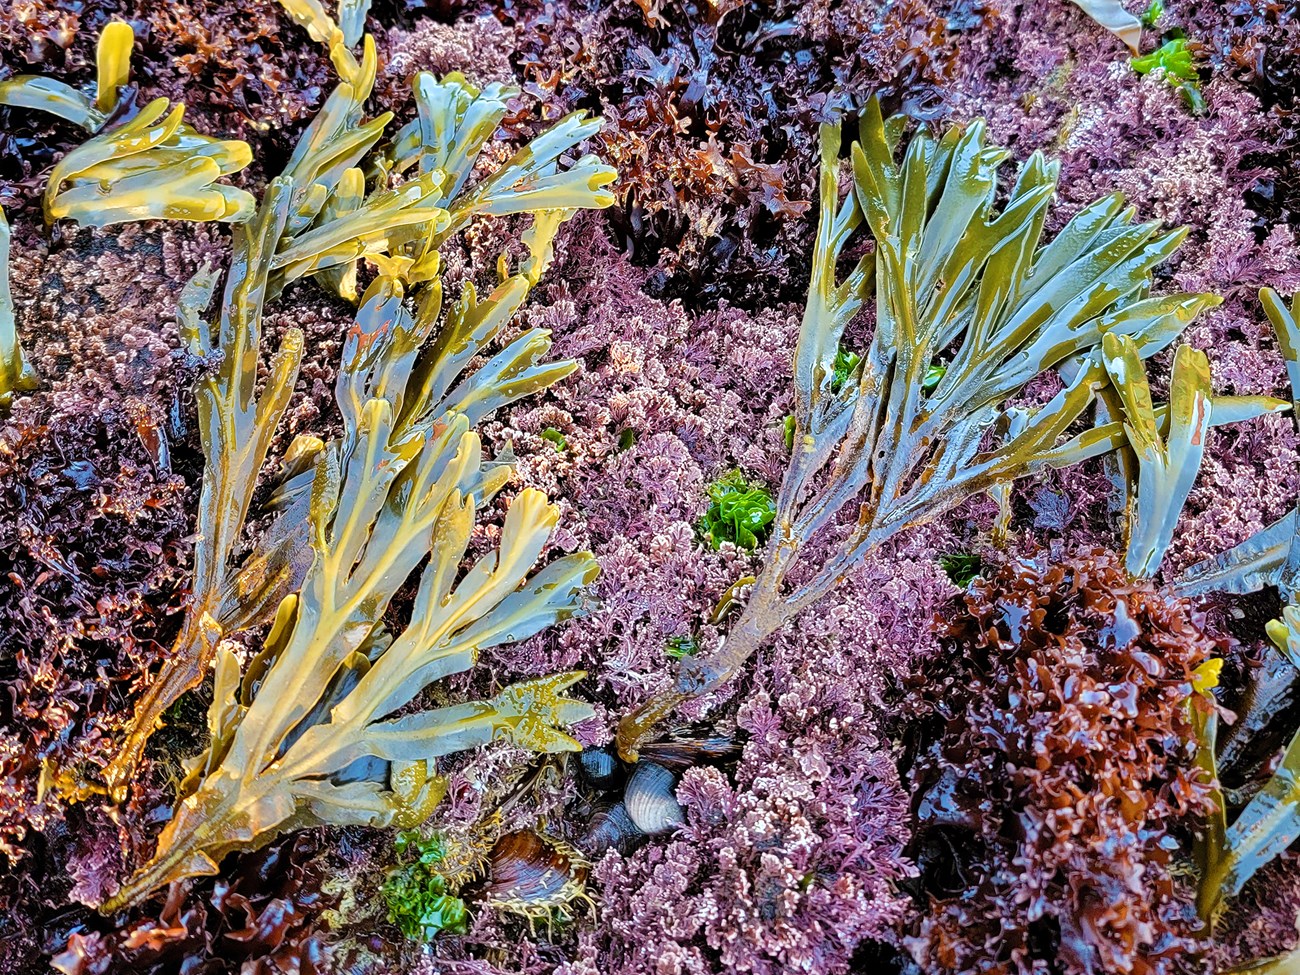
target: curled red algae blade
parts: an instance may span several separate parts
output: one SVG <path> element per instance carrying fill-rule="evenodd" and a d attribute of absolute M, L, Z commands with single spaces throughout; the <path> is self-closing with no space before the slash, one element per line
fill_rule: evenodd
<path fill-rule="evenodd" d="M 1199 944 L 1200 927 L 1175 880 L 1177 839 L 1215 809 L 1217 790 L 1201 763 L 1197 719 L 1217 708 L 1206 695 L 1214 667 L 1204 663 L 1216 649 L 1185 602 L 1170 597 L 1145 580 L 1132 580 L 1114 556 L 1101 552 L 1066 558 L 1047 555 L 1016 560 L 967 589 L 961 608 L 944 627 L 950 652 L 935 656 L 914 679 L 906 753 L 915 756 L 908 771 L 917 813 L 914 834 L 925 908 L 912 927 L 914 958 L 925 970 L 966 971 L 1053 965 L 1069 975 L 1136 967 L 1153 975 L 1172 975 Z"/>

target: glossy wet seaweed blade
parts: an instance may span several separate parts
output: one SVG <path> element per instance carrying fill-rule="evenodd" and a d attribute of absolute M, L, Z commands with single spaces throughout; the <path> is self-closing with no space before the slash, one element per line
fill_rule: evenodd
<path fill-rule="evenodd" d="M 15 393 L 33 389 L 39 385 L 39 378 L 28 362 L 18 336 L 9 281 L 9 261 L 11 234 L 4 212 L 0 209 L 0 408 L 7 407 Z"/>
<path fill-rule="evenodd" d="M 937 136 L 921 129 L 899 153 L 906 120 L 884 118 L 875 100 L 864 113 L 858 142 L 851 147 L 853 188 L 842 202 L 838 192 L 840 136 L 838 127 L 822 127 L 821 206 L 810 287 L 795 358 L 793 454 L 777 499 L 777 513 L 763 568 L 742 616 L 719 649 L 682 660 L 676 686 L 623 719 L 619 748 L 628 759 L 672 708 L 729 680 L 768 636 L 839 584 L 878 547 L 903 529 L 937 517 L 973 495 L 1045 468 L 1066 466 L 1124 445 L 1124 425 L 1115 421 L 1069 438 L 1107 380 L 1101 349 L 1103 335 L 1130 339 L 1139 362 L 1169 345 L 1195 316 L 1221 300 L 1210 294 L 1148 295 L 1152 269 L 1176 251 L 1185 233 L 1131 222 L 1134 214 L 1116 194 L 1087 205 L 1047 244 L 1040 238 L 1059 169 L 1036 152 L 1021 166 L 1005 204 L 993 207 L 998 173 L 1009 153 L 987 145 L 982 121 Z M 1063 389 L 1030 416 L 1015 435 L 988 446 L 985 435 L 1027 383 L 1049 370 L 1061 373 Z M 845 329 L 875 289 L 875 330 L 855 374 L 837 390 L 834 369 Z M 855 507 L 855 526 L 822 564 L 806 566 L 798 585 L 786 586 L 807 541 Z M 855 232 L 864 223 L 876 245 L 841 280 L 835 266 Z M 1248 397 L 1220 411 L 1220 421 L 1278 407 L 1274 401 Z M 937 384 L 928 381 L 937 362 L 945 366 Z"/>
<path fill-rule="evenodd" d="M 1207 780 L 1214 785 L 1217 809 L 1208 819 L 1198 844 L 1199 890 L 1197 907 L 1210 932 L 1222 913 L 1256 873 L 1288 850 L 1300 836 L 1300 728 L 1296 731 L 1279 757 L 1272 772 L 1235 817 L 1229 818 L 1229 804 L 1219 784 L 1219 756 L 1224 753 L 1219 741 L 1219 718 L 1216 712 L 1205 715 L 1198 725 L 1200 742 L 1199 759 Z M 1300 619 L 1293 604 L 1287 607 L 1282 619 L 1271 622 L 1266 629 L 1285 659 L 1279 662 L 1292 682 L 1296 677 L 1291 668 L 1300 668 L 1300 657 L 1296 651 L 1300 636 L 1296 626 Z M 1248 697 L 1245 702 L 1247 709 L 1236 720 L 1258 732 L 1275 716 L 1261 709 L 1262 699 Z"/>
<path fill-rule="evenodd" d="M 158 853 L 102 909 L 114 910 L 177 878 L 213 873 L 226 852 L 254 847 L 280 831 L 321 823 L 382 825 L 423 820 L 446 789 L 432 765 L 438 757 L 501 737 L 540 751 L 577 750 L 577 743 L 560 729 L 593 713 L 589 706 L 562 694 L 581 674 L 563 674 L 508 687 L 492 699 L 389 719 L 430 683 L 472 667 L 481 649 L 526 637 L 580 609 L 580 590 L 595 575 L 595 562 L 585 553 L 562 557 L 530 575 L 558 517 L 539 491 L 523 491 L 510 506 L 498 549 L 460 573 L 479 499 L 494 494 L 509 473 L 503 465 L 486 462 L 465 414 L 452 410 L 430 417 L 438 392 L 416 358 L 431 323 L 403 309 L 400 284 L 381 277 L 368 291 L 346 346 L 336 394 L 346 433 L 333 449 L 321 449 L 313 462 L 308 509 L 313 558 L 299 593 L 284 598 L 262 650 L 243 672 L 230 649 L 218 650 L 208 751 L 193 762 L 180 805 L 159 840 Z M 409 624 L 395 634 L 379 622 L 398 588 L 427 557 Z M 490 373 L 469 380 L 489 388 L 494 381 Z M 404 427 L 397 420 L 407 411 L 420 420 Z"/>
<path fill-rule="evenodd" d="M 1300 591 L 1300 530 L 1297 526 L 1297 509 L 1293 508 L 1271 525 L 1220 555 L 1190 567 L 1174 583 L 1183 595 L 1197 595 L 1213 591 L 1246 594 L 1272 584 L 1288 594 Z M 1269 288 L 1260 290 L 1259 298 L 1276 336 L 1286 367 L 1292 392 L 1293 416 L 1295 422 L 1300 422 L 1300 330 L 1300 296 L 1293 296 L 1290 309 L 1276 292 Z"/>
<path fill-rule="evenodd" d="M 545 387 L 573 368 L 562 364 L 537 365 L 550 343 L 542 329 L 519 338 L 490 361 L 482 387 L 452 382 L 474 354 L 485 348 L 519 306 L 549 259 L 551 241 L 562 223 L 578 208 L 608 206 L 614 172 L 588 155 L 561 171 L 557 161 L 591 131 L 591 123 L 574 113 L 460 198 L 471 168 L 505 112 L 504 90 L 482 92 L 454 76 L 439 84 L 426 74 L 417 79 L 422 114 L 415 139 L 401 140 L 375 161 L 381 182 L 368 194 L 359 164 L 380 141 L 389 114 L 361 123 L 378 61 L 369 36 L 355 83 L 341 83 L 303 134 L 283 174 L 271 183 L 250 230 L 239 229 L 215 336 L 203 319 L 216 279 L 203 273 L 188 288 L 180 314 L 193 352 L 208 359 L 220 353 L 220 367 L 199 382 L 200 424 L 206 457 L 194 585 L 183 628 L 159 676 L 140 701 L 120 752 L 105 776 L 115 795 L 123 796 L 149 736 L 166 708 L 206 674 L 220 637 L 269 619 L 279 602 L 298 588 L 311 561 L 306 488 L 314 459 L 324 445 L 312 437 L 299 438 L 286 457 L 286 480 L 273 503 L 280 517 L 238 568 L 231 564 L 268 446 L 294 386 L 303 341 L 296 329 L 287 333 L 260 400 L 254 403 L 263 308 L 287 283 L 307 275 L 354 299 L 359 262 L 366 259 L 383 270 L 386 291 L 400 302 L 404 284 L 429 284 L 420 299 L 422 338 L 401 355 L 415 355 L 443 308 L 437 247 L 473 214 L 534 214 L 534 225 L 524 237 L 531 253 L 525 266 L 482 302 L 471 287 L 449 313 L 445 329 L 417 365 L 428 394 L 442 397 L 395 418 L 407 439 L 418 438 L 441 412 L 459 406 L 474 424 L 500 406 Z M 383 176 L 419 162 L 422 175 L 386 190 Z"/>
<path fill-rule="evenodd" d="M 93 137 L 66 154 L 52 170 L 43 199 L 47 224 L 68 218 L 81 225 L 102 227 L 124 222 L 154 219 L 241 222 L 251 219 L 256 201 L 249 192 L 217 181 L 246 168 L 253 158 L 249 146 L 241 141 L 213 139 L 184 123 L 184 105 L 169 108 L 168 99 L 157 98 L 136 112 L 133 90 L 128 88 L 134 33 L 130 25 L 120 20 L 105 25 L 97 47 L 97 79 L 93 98 L 61 82 L 37 75 L 22 75 L 0 82 L 0 104 L 49 112 L 86 129 Z"/>
<path fill-rule="evenodd" d="M 257 474 L 294 385 L 302 353 L 302 333 L 293 329 L 286 334 L 261 397 L 255 397 L 262 316 L 271 261 L 288 216 L 294 183 L 281 177 L 270 184 L 256 218 L 247 229 L 238 228 L 215 334 L 202 318 L 212 299 L 217 279 L 214 271 L 201 272 L 186 288 L 179 311 L 184 337 L 194 354 L 211 357 L 220 352 L 219 367 L 202 377 L 196 390 L 201 440 L 207 460 L 201 489 L 194 560 L 194 581 L 182 628 L 160 673 L 136 705 L 135 715 L 115 762 L 105 770 L 105 781 L 116 794 L 124 795 L 147 740 L 165 709 L 204 676 L 222 633 L 219 612 L 222 586 L 256 487 Z"/>
<path fill-rule="evenodd" d="M 1075 4 L 1100 25 L 1120 39 L 1132 51 L 1136 52 L 1140 44 L 1143 22 L 1131 13 L 1117 0 L 1072 0 Z"/>
<path fill-rule="evenodd" d="M 1126 570 L 1134 577 L 1154 578 L 1174 537 L 1181 512 L 1198 474 L 1213 424 L 1243 421 L 1290 408 L 1286 401 L 1264 397 L 1217 398 L 1212 394 L 1209 359 L 1204 353 L 1185 345 L 1176 350 L 1170 382 L 1169 404 L 1157 413 L 1137 346 L 1130 337 L 1103 336 L 1103 358 L 1112 389 L 1105 390 L 1123 421 L 1125 443 L 1117 447 L 1127 462 L 1119 464 L 1126 491 Z"/>
<path fill-rule="evenodd" d="M 1198 910 L 1210 930 L 1231 901 L 1261 868 L 1285 852 L 1300 834 L 1300 730 L 1294 734 L 1272 773 L 1234 818 L 1228 817 L 1228 801 L 1219 784 L 1219 759 L 1223 751 L 1218 710 L 1212 709 L 1194 717 L 1200 743 L 1198 761 L 1206 781 L 1213 787 L 1216 807 L 1205 822 L 1197 843 L 1199 878 Z M 1272 525 L 1219 556 L 1191 567 L 1174 584 L 1183 595 L 1218 591 L 1243 595 L 1271 585 L 1291 596 L 1281 618 L 1267 624 L 1266 631 L 1282 655 L 1281 668 L 1300 668 L 1300 612 L 1296 605 L 1300 543 L 1293 509 Z M 1199 368 L 1185 348 L 1178 349 L 1183 365 L 1176 358 L 1171 387 L 1175 428 L 1184 428 L 1183 443 L 1196 449 L 1190 454 L 1199 464 L 1197 439 L 1187 419 L 1179 420 L 1177 401 L 1183 398 L 1182 414 L 1190 419 L 1212 408 L 1207 380 L 1194 377 Z M 1275 332 L 1291 383 L 1293 412 L 1300 401 L 1300 333 L 1294 300 L 1289 310 L 1275 291 L 1265 288 L 1259 297 Z M 1273 715 L 1258 712 L 1262 701 L 1249 692 L 1244 701 L 1247 710 L 1236 720 L 1244 727 L 1259 730 Z M 1150 436 L 1136 436 L 1127 428 L 1133 449 L 1157 458 Z M 1131 390 L 1124 408 L 1126 418 L 1142 413 L 1140 391 Z M 1147 547 L 1135 551 L 1130 542 L 1129 569 L 1158 548 Z M 1133 486 L 1137 496 L 1130 499 L 1130 516 L 1141 503 L 1141 487 Z M 1173 524 L 1160 528 L 1161 544 L 1167 546 Z M 1169 485 L 1152 493 L 1170 503 Z M 1140 366 L 1126 359 L 1121 368 L 1133 372 Z M 1147 515 L 1160 517 L 1158 504 Z M 1172 495 L 1172 501 L 1181 508 L 1180 495 Z M 1118 345 L 1108 344 L 1110 352 L 1118 352 Z M 1188 402 L 1189 391 L 1197 400 Z"/>
<path fill-rule="evenodd" d="M 422 75 L 418 136 L 376 159 L 377 186 L 369 193 L 359 164 L 377 142 L 390 115 L 360 124 L 377 65 L 374 41 L 366 36 L 362 58 L 304 133 L 282 176 L 271 181 L 251 226 L 238 233 L 216 329 L 203 320 L 217 278 L 205 269 L 187 287 L 181 307 L 182 332 L 194 355 L 221 363 L 199 385 L 200 428 L 206 455 L 194 595 L 172 657 L 139 705 L 123 749 L 106 775 L 115 792 L 123 793 L 158 715 L 215 664 L 208 750 L 191 763 L 176 811 L 158 839 L 157 853 L 100 907 L 105 913 L 135 903 L 174 879 L 214 873 L 225 854 L 262 845 L 281 832 L 316 824 L 413 824 L 424 819 L 446 791 L 434 763 L 444 755 L 503 737 L 540 752 L 578 749 L 562 728 L 591 715 L 590 707 L 562 693 L 582 674 L 559 674 L 508 687 L 489 700 L 390 718 L 433 682 L 472 667 L 481 649 L 526 637 L 576 612 L 597 566 L 587 553 L 564 556 L 532 574 L 558 516 L 539 491 L 525 490 L 510 505 L 497 549 L 461 572 L 476 512 L 508 479 L 509 463 L 486 460 L 471 426 L 502 405 L 544 388 L 573 369 L 573 363 L 540 363 L 551 344 L 545 329 L 528 330 L 467 375 L 471 360 L 497 336 L 549 263 L 553 236 L 575 209 L 608 205 L 613 172 L 590 156 L 561 171 L 558 160 L 591 130 L 580 115 L 569 116 L 469 192 L 465 201 L 454 199 L 505 111 L 503 90 L 485 95 L 455 76 L 440 84 Z M 354 292 L 362 258 L 379 267 L 347 335 L 335 393 L 344 432 L 331 442 L 300 436 L 286 454 L 285 478 L 271 499 L 274 521 L 238 569 L 230 565 L 260 469 L 292 389 L 302 352 L 301 332 L 287 332 L 260 399 L 255 397 L 263 306 L 291 281 L 310 274 L 346 296 Z M 481 301 L 471 285 L 444 316 L 438 245 L 473 214 L 534 213 L 520 272 L 499 261 L 502 285 Z M 394 634 L 380 622 L 399 587 L 426 561 L 409 624 Z M 222 637 L 274 617 L 261 651 L 244 668 Z M 421 175 L 389 187 L 387 176 L 418 162 Z"/>

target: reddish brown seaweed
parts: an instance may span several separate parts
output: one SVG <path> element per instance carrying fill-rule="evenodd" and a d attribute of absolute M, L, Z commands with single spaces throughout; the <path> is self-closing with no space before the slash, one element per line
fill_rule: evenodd
<path fill-rule="evenodd" d="M 1066 973 L 1124 972 L 1146 975 L 1174 972 L 1196 948 L 1193 936 L 1199 927 L 1187 891 L 1175 881 L 1174 859 L 1181 833 L 1209 811 L 1210 786 L 1198 777 L 1194 729 L 1186 714 L 1194 669 L 1215 650 L 1186 605 L 1128 577 L 1113 557 L 1097 553 L 1059 562 L 1046 558 L 1010 562 L 990 581 L 976 580 L 947 630 L 950 651 L 917 677 L 907 705 L 921 716 L 913 725 L 911 779 L 918 859 L 928 901 L 910 944 L 916 960 L 931 972 L 1028 973 L 1049 962 Z"/>

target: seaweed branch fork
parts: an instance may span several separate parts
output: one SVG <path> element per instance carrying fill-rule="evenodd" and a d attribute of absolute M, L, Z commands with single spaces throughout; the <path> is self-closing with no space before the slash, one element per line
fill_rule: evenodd
<path fill-rule="evenodd" d="M 442 342 L 461 364 L 492 340 L 519 307 L 549 258 L 550 244 L 560 225 L 579 209 L 610 206 L 615 172 L 590 155 L 559 163 L 601 124 L 576 112 L 562 119 L 479 183 L 466 187 L 475 162 L 504 117 L 515 90 L 495 84 L 480 90 L 454 74 L 440 81 L 423 72 L 413 81 L 419 117 L 400 129 L 390 142 L 372 154 L 392 116 L 389 112 L 362 123 L 363 108 L 374 82 L 378 57 L 369 34 L 355 75 L 338 85 L 301 137 L 283 175 L 272 181 L 250 223 L 236 226 L 233 254 L 215 330 L 203 320 L 217 277 L 205 269 L 181 296 L 181 333 L 193 355 L 215 364 L 198 383 L 199 426 L 206 458 L 196 531 L 194 582 L 182 629 L 158 676 L 139 701 L 119 752 L 104 772 L 111 795 L 122 799 L 146 744 L 169 705 L 203 679 L 224 636 L 271 619 L 280 603 L 301 586 L 313 559 L 307 512 L 311 466 L 325 445 L 315 438 L 298 438 L 285 455 L 285 480 L 272 499 L 280 517 L 239 563 L 235 554 L 261 468 L 297 377 L 304 339 L 296 328 L 286 332 L 260 397 L 256 395 L 263 306 L 293 280 L 309 276 L 355 303 L 358 262 L 368 258 L 399 286 L 423 285 L 434 318 L 441 304 L 439 246 L 473 217 L 531 214 L 535 223 L 524 239 L 532 253 L 525 268 L 481 303 L 471 291 L 454 312 Z M 500 394 L 481 393 L 460 406 L 474 420 L 567 374 L 571 364 L 534 365 L 549 343 L 534 335 L 491 360 L 496 372 L 515 378 Z M 368 193 L 361 163 L 370 154 L 376 185 Z M 408 168 L 419 175 L 399 180 Z"/>
<path fill-rule="evenodd" d="M 937 517 L 978 492 L 1049 467 L 1069 465 L 1126 445 L 1122 422 L 1108 422 L 1069 436 L 1108 379 L 1101 350 L 1103 335 L 1129 336 L 1140 360 L 1167 347 L 1200 312 L 1219 303 L 1215 295 L 1184 293 L 1150 297 L 1151 270 L 1178 249 L 1186 231 L 1162 231 L 1153 223 L 1135 224 L 1119 193 L 1085 206 L 1048 244 L 1040 239 L 1060 168 L 1036 152 L 1022 164 L 1000 209 L 994 203 L 1007 150 L 986 145 L 983 121 L 951 128 L 940 137 L 921 129 L 897 159 L 905 118 L 884 119 L 875 99 L 863 112 L 859 140 L 851 147 L 852 183 L 845 200 L 839 198 L 840 129 L 821 127 L 820 215 L 809 292 L 794 362 L 794 449 L 777 498 L 777 512 L 763 567 L 741 617 L 719 647 L 681 661 L 675 684 L 621 720 L 617 747 L 628 761 L 676 706 L 727 683 L 764 641 L 850 576 L 854 569 L 899 531 Z M 833 372 L 844 330 L 874 291 L 875 329 L 868 349 L 848 381 L 836 389 Z M 1058 391 L 1016 430 L 1002 429 L 1007 407 L 1030 381 L 1045 373 L 1056 374 Z M 1212 424 L 1227 423 L 1287 407 L 1267 397 L 1217 399 Z M 840 280 L 836 264 L 857 227 L 865 222 L 876 245 Z M 832 554 L 818 565 L 802 557 L 809 540 L 825 530 L 833 538 Z M 1164 433 L 1169 423 L 1167 407 L 1156 410 Z M 937 386 L 924 382 L 938 370 Z"/>

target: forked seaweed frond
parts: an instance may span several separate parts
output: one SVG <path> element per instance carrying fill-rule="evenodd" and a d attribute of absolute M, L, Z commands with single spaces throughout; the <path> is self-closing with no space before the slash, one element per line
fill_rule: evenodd
<path fill-rule="evenodd" d="M 1171 542 L 1182 510 L 1198 474 L 1212 423 L 1235 422 L 1291 408 L 1287 401 L 1262 397 L 1216 398 L 1212 396 L 1209 360 L 1204 353 L 1185 345 L 1176 350 L 1170 381 L 1169 408 L 1157 417 L 1143 363 L 1132 337 L 1107 333 L 1103 338 L 1103 358 L 1123 420 L 1125 444 L 1118 448 L 1134 460 L 1124 467 L 1127 498 L 1127 545 L 1126 568 L 1131 577 L 1154 578 Z M 1234 411 L 1230 417 L 1223 415 L 1224 408 Z"/>
<path fill-rule="evenodd" d="M 218 652 L 208 751 L 194 761 L 175 815 L 162 832 L 155 856 L 103 908 L 106 912 L 137 901 L 161 885 L 186 877 L 214 873 L 224 854 L 259 846 L 285 830 L 320 824 L 385 826 L 400 817 L 421 818 L 445 791 L 433 768 L 437 758 L 499 738 L 542 752 L 577 750 L 579 745 L 561 729 L 594 713 L 590 707 L 563 694 L 582 674 L 563 674 L 508 687 L 491 699 L 390 717 L 432 683 L 473 666 L 481 649 L 525 638 L 579 610 L 582 588 L 597 572 L 590 553 L 563 556 L 532 572 L 559 516 L 540 492 L 525 489 L 508 508 L 498 547 L 461 572 L 480 497 L 492 495 L 508 474 L 503 465 L 486 463 L 467 416 L 453 409 L 431 416 L 443 399 L 418 358 L 432 320 L 401 312 L 401 283 L 381 277 L 367 291 L 357 327 L 347 337 L 336 392 L 345 432 L 336 444 L 317 453 L 307 494 L 312 558 L 300 591 L 281 600 L 270 635 L 242 675 L 230 649 Z M 427 558 L 408 623 L 394 634 L 382 622 L 396 592 Z M 491 377 L 470 376 L 468 386 L 489 385 Z"/>
<path fill-rule="evenodd" d="M 475 421 L 506 402 L 540 389 L 572 368 L 570 364 L 536 365 L 550 345 L 545 331 L 532 330 L 494 357 L 477 384 L 452 385 L 472 357 L 496 335 L 535 283 L 558 225 L 577 208 L 609 206 L 613 171 L 587 157 L 560 171 L 559 159 L 592 131 L 592 123 L 571 115 L 492 175 L 466 191 L 468 203 L 448 190 L 465 188 L 464 172 L 430 166 L 418 177 L 390 186 L 388 159 L 371 156 L 377 184 L 367 195 L 362 164 L 382 137 L 390 114 L 362 121 L 377 63 L 373 41 L 367 36 L 358 76 L 337 86 L 301 137 L 283 175 L 272 182 L 251 225 L 236 230 L 235 250 L 214 335 L 203 319 L 216 278 L 200 274 L 182 300 L 181 316 L 192 351 L 220 363 L 199 382 L 200 423 L 206 459 L 196 536 L 194 585 L 181 633 L 156 679 L 139 703 L 120 751 L 105 773 L 114 796 L 122 797 L 149 736 L 170 704 L 203 678 L 221 636 L 264 619 L 302 580 L 310 560 L 303 484 L 321 451 L 337 456 L 339 448 L 305 438 L 294 445 L 286 459 L 286 482 L 275 498 L 281 516 L 239 569 L 232 565 L 260 468 L 296 377 L 302 335 L 288 332 L 260 400 L 254 401 L 262 309 L 288 282 L 309 275 L 355 299 L 357 262 L 366 258 L 381 269 L 390 301 L 400 306 L 406 285 L 425 284 L 415 315 L 422 336 L 429 336 L 443 308 L 437 247 L 473 213 L 534 213 L 534 226 L 525 238 L 533 252 L 526 265 L 481 302 L 471 288 L 448 316 L 444 330 L 419 360 L 430 397 L 412 399 L 396 421 L 413 444 L 442 411 L 458 408 Z M 466 148 L 454 163 L 471 167 L 491 132 L 460 133 L 460 115 L 428 128 L 434 137 Z M 450 78 L 440 98 L 462 97 L 465 117 L 479 117 L 476 89 Z M 391 325 L 371 303 L 358 318 L 357 330 L 379 331 Z M 491 99 L 486 114 L 499 120 L 497 100 Z M 410 151 L 427 153 L 423 138 Z M 415 356 L 423 337 L 406 352 Z"/>
<path fill-rule="evenodd" d="M 217 363 L 200 377 L 195 389 L 200 438 L 206 458 L 201 487 L 194 551 L 193 581 L 182 629 L 159 674 L 139 701 L 119 754 L 105 770 L 105 781 L 117 798 L 123 796 L 147 740 L 164 712 L 181 694 L 201 681 L 222 635 L 218 612 L 229 563 L 239 538 L 271 439 L 292 393 L 302 357 L 303 339 L 300 329 L 286 330 L 260 396 L 256 392 L 261 328 L 271 261 L 286 223 L 293 196 L 293 181 L 281 176 L 270 183 L 252 224 L 236 227 L 230 267 L 215 327 L 209 325 L 204 317 L 217 284 L 217 275 L 206 267 L 184 289 L 178 311 L 182 336 L 190 351 Z"/>
<path fill-rule="evenodd" d="M 339 0 L 338 21 L 330 15 L 319 0 L 279 0 L 281 6 L 292 19 L 307 31 L 312 40 L 324 45 L 340 78 L 346 82 L 354 83 L 361 69 L 352 50 L 363 37 L 365 21 L 372 0 Z"/>
<path fill-rule="evenodd" d="M 1116 193 L 1084 207 L 1049 243 L 1041 241 L 1044 219 L 1059 169 L 1036 152 L 1022 166 L 1001 207 L 996 205 L 999 169 L 1010 153 L 986 144 L 983 122 L 952 128 L 940 137 L 920 130 L 898 155 L 905 119 L 885 120 L 875 99 L 866 106 L 852 155 L 853 188 L 842 202 L 838 192 L 840 134 L 837 126 L 822 126 L 820 212 L 810 288 L 795 359 L 794 451 L 777 500 L 777 515 L 763 568 L 742 616 L 719 648 L 681 660 L 676 685 L 622 720 L 618 747 L 629 760 L 672 708 L 729 680 L 767 637 L 848 577 L 865 558 L 900 530 L 938 516 L 978 492 L 1050 466 L 1063 466 L 1113 449 L 1124 441 L 1122 423 L 1067 439 L 1106 379 L 1101 347 L 1104 335 L 1128 336 L 1141 360 L 1166 347 L 1198 313 L 1220 301 L 1214 295 L 1182 293 L 1150 298 L 1151 269 L 1176 251 L 1186 232 L 1132 223 L 1133 212 Z M 836 390 L 833 369 L 846 326 L 875 288 L 875 331 L 855 375 Z M 1037 408 L 1013 437 L 992 437 L 997 419 L 1031 379 L 1056 370 L 1068 377 L 1052 400 Z M 856 507 L 856 517 L 825 563 L 806 567 L 787 585 L 809 538 L 842 522 L 841 512 Z M 856 229 L 865 222 L 876 245 L 840 279 L 836 264 Z M 945 367 L 936 386 L 925 382 L 937 363 Z"/>
<path fill-rule="evenodd" d="M 1197 595 L 1213 591 L 1241 594 L 1257 591 L 1269 585 L 1275 585 L 1287 595 L 1300 591 L 1300 528 L 1297 524 L 1297 509 L 1293 508 L 1277 521 L 1220 555 L 1191 567 L 1174 584 L 1181 595 Z M 1300 296 L 1293 296 L 1290 309 L 1273 289 L 1263 288 L 1259 295 L 1264 310 L 1274 328 L 1281 352 L 1286 362 L 1292 394 L 1293 416 L 1300 421 L 1300 360 Z"/>
<path fill-rule="evenodd" d="M 472 427 L 504 405 L 539 391 L 571 373 L 577 366 L 572 360 L 543 361 L 552 343 L 547 329 L 528 329 L 481 366 L 470 379 L 460 378 L 465 367 L 491 343 L 519 309 L 531 284 L 521 273 L 509 278 L 482 300 L 471 283 L 444 316 L 441 284 L 436 278 L 426 286 L 411 309 L 398 279 L 381 276 L 372 286 L 357 315 L 352 334 L 370 343 L 395 328 L 402 337 L 402 355 L 411 359 L 413 389 L 394 421 L 393 440 L 406 443 L 420 439 L 436 419 L 449 411 L 464 415 Z M 289 448 L 282 478 L 267 508 L 277 515 L 237 569 L 229 574 L 218 617 L 220 629 L 226 634 L 267 621 L 281 600 L 299 588 L 311 559 L 311 538 L 307 516 L 314 465 L 321 456 L 340 457 L 345 438 L 325 442 L 302 435 Z M 480 505 L 495 492 L 496 478 L 486 480 L 478 494 Z"/>
<path fill-rule="evenodd" d="M 1295 731 L 1270 778 L 1229 825 L 1226 799 L 1218 787 L 1218 715 L 1212 712 L 1198 716 L 1198 762 L 1207 781 L 1214 784 L 1216 809 L 1202 829 L 1198 842 L 1199 881 L 1198 910 L 1210 929 L 1228 903 L 1262 867 L 1286 851 L 1300 836 L 1300 730 Z M 1300 606 L 1296 605 L 1300 582 L 1300 546 L 1294 507 L 1287 515 L 1222 555 L 1194 566 L 1175 583 L 1180 592 L 1187 595 L 1216 591 L 1249 593 L 1273 584 L 1291 598 L 1280 618 L 1267 624 L 1267 633 L 1290 665 L 1300 669 Z M 1265 311 L 1274 327 L 1290 379 L 1293 409 L 1300 404 L 1300 326 L 1297 322 L 1295 301 L 1289 310 L 1275 291 L 1265 288 L 1259 295 Z M 1272 717 L 1266 708 L 1262 714 L 1252 692 L 1242 699 L 1246 709 L 1239 717 L 1240 726 L 1259 728 Z M 1276 958 L 1274 968 L 1289 962 Z M 1271 970 L 1262 962 L 1259 971 Z"/>
<path fill-rule="evenodd" d="M 250 220 L 256 204 L 250 193 L 217 181 L 245 168 L 251 160 L 251 149 L 242 141 L 213 139 L 183 123 L 184 105 L 170 107 L 167 98 L 156 99 L 134 113 L 134 91 L 128 88 L 130 56 L 135 38 L 131 26 L 117 20 L 104 27 L 97 48 L 97 80 L 93 98 L 62 83 L 35 75 L 21 75 L 0 83 L 0 104 L 48 111 L 85 128 L 93 138 L 65 155 L 52 171 L 44 196 L 46 223 L 68 218 L 79 224 L 101 227 L 123 222 L 154 219 L 239 222 Z"/>
<path fill-rule="evenodd" d="M 1214 815 L 1202 841 L 1203 851 L 1198 896 L 1198 910 L 1205 921 L 1212 925 L 1226 905 L 1261 868 L 1286 852 L 1300 836 L 1300 730 L 1296 730 L 1275 772 L 1230 825 L 1226 825 L 1222 811 L 1227 806 L 1221 792 L 1216 797 L 1220 811 Z M 1202 738 L 1201 753 L 1211 775 L 1217 777 L 1214 759 L 1215 737 L 1212 727 Z"/>

